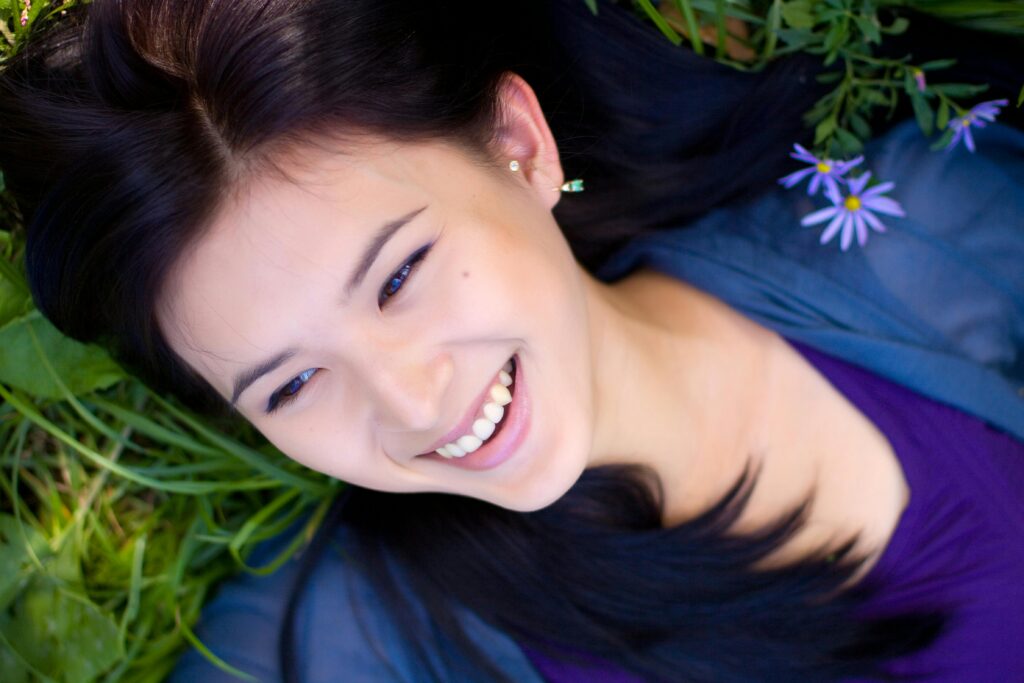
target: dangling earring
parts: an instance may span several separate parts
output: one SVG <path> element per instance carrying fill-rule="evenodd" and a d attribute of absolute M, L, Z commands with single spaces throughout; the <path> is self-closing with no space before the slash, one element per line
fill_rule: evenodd
<path fill-rule="evenodd" d="M 552 191 L 559 191 L 569 193 L 575 193 L 584 191 L 584 181 L 581 179 L 573 179 L 564 183 L 559 187 L 553 187 Z M 513 172 L 520 170 L 520 161 L 512 159 L 509 163 L 509 169 Z"/>
<path fill-rule="evenodd" d="M 552 188 L 552 190 L 568 193 L 575 193 L 584 191 L 583 179 L 573 179 L 564 183 L 559 187 Z"/>

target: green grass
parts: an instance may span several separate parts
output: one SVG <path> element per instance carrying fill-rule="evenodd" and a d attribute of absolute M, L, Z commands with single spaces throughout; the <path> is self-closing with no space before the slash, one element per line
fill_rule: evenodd
<path fill-rule="evenodd" d="M 254 543 L 280 534 L 311 511 L 322 513 L 340 485 L 302 470 L 239 427 L 232 432 L 214 429 L 156 396 L 134 380 L 128 379 L 76 400 L 43 399 L 0 385 L 0 500 L 0 596 L 5 610 L 0 618 L 0 681 L 72 680 L 159 681 L 183 649 L 206 596 L 219 581 L 241 569 L 257 572 L 271 571 L 304 541 L 321 516 L 315 513 L 284 553 L 262 568 L 244 564 Z"/>

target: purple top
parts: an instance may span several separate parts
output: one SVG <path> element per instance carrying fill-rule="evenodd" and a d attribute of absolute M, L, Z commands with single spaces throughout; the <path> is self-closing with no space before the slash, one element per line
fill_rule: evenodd
<path fill-rule="evenodd" d="M 877 595 L 861 609 L 864 617 L 882 617 L 910 611 L 945 609 L 950 615 L 946 631 L 926 650 L 887 663 L 888 673 L 920 676 L 929 683 L 962 683 L 966 681 L 1024 681 L 1024 444 L 974 417 L 924 397 L 861 368 L 794 341 L 788 340 L 830 383 L 869 418 L 888 439 L 900 461 L 910 492 L 910 500 L 883 554 L 863 581 L 880 589 Z M 643 679 L 595 659 L 593 667 L 574 666 L 551 660 L 528 648 L 523 650 L 548 682 L 640 683 Z"/>

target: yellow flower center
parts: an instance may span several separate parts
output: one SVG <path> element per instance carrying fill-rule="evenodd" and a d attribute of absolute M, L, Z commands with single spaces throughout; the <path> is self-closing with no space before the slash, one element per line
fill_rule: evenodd
<path fill-rule="evenodd" d="M 861 206 L 861 202 L 858 197 L 851 195 L 846 198 L 844 202 L 845 208 L 851 212 L 859 210 Z"/>
<path fill-rule="evenodd" d="M 974 116 L 967 116 L 969 117 L 964 117 L 962 120 L 962 125 L 966 127 L 970 125 L 973 120 Z"/>
<path fill-rule="evenodd" d="M 820 173 L 827 173 L 831 170 L 831 166 L 824 162 L 819 162 L 816 167 L 817 171 Z"/>

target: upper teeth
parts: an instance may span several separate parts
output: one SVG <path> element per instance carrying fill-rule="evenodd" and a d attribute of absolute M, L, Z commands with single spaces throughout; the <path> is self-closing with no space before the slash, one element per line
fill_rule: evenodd
<path fill-rule="evenodd" d="M 481 413 L 472 424 L 470 433 L 464 435 L 436 450 L 437 453 L 447 458 L 456 457 L 463 457 L 479 448 L 492 436 L 505 413 L 504 407 L 511 402 L 511 393 L 509 389 L 513 382 L 511 374 L 512 364 L 509 360 L 498 374 L 497 382 L 491 386 L 488 393 L 489 399 L 483 404 Z"/>

